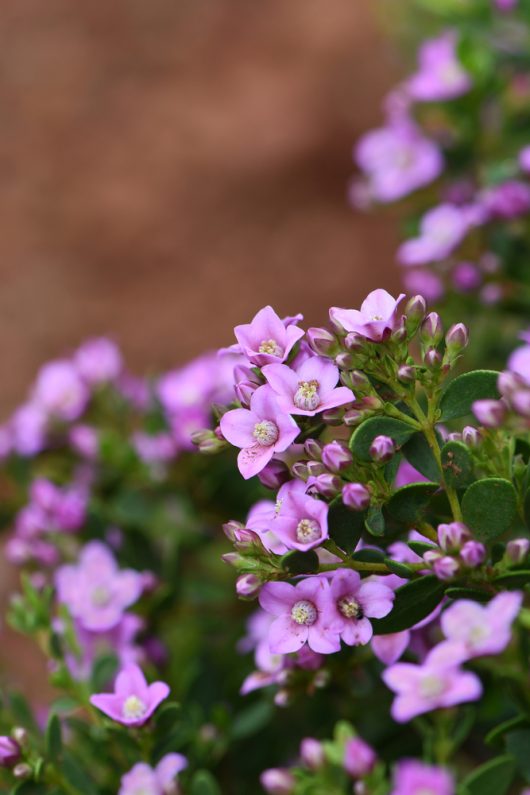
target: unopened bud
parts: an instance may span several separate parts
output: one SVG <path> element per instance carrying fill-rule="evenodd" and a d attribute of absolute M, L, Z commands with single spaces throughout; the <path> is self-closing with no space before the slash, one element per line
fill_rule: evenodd
<path fill-rule="evenodd" d="M 465 543 L 460 551 L 460 557 L 465 566 L 469 568 L 474 568 L 481 565 L 485 561 L 487 552 L 485 547 L 481 542 L 470 540 Z"/>
<path fill-rule="evenodd" d="M 476 401 L 472 404 L 472 409 L 479 422 L 486 427 L 494 428 L 499 427 L 503 423 L 506 413 L 506 406 L 501 400 L 484 399 Z"/>
<path fill-rule="evenodd" d="M 511 395 L 510 402 L 515 412 L 521 416 L 526 417 L 530 417 L 530 389 L 526 388 L 527 389 L 520 389 Z"/>
<path fill-rule="evenodd" d="M 244 574 L 239 577 L 236 582 L 236 592 L 239 597 L 246 598 L 254 598 L 258 593 L 262 583 L 260 579 L 254 574 Z"/>
<path fill-rule="evenodd" d="M 463 323 L 459 323 L 450 327 L 446 335 L 445 339 L 447 351 L 452 357 L 459 353 L 468 345 L 469 339 L 468 331 L 466 327 Z"/>
<path fill-rule="evenodd" d="M 355 332 L 351 332 L 347 334 L 344 340 L 344 344 L 348 351 L 352 353 L 361 353 L 366 351 L 366 339 L 360 335 Z"/>
<path fill-rule="evenodd" d="M 315 739 L 310 737 L 307 737 L 302 740 L 300 747 L 300 756 L 304 764 L 311 770 L 317 770 L 323 766 L 325 762 L 325 755 L 322 743 Z"/>
<path fill-rule="evenodd" d="M 437 534 L 440 547 L 445 552 L 458 552 L 465 541 L 469 540 L 471 535 L 467 527 L 461 522 L 451 522 L 453 523 L 439 524 Z"/>
<path fill-rule="evenodd" d="M 330 499 L 337 495 L 341 491 L 342 481 L 338 476 L 327 473 L 314 477 L 310 477 L 308 480 L 308 493 L 316 493 Z"/>
<path fill-rule="evenodd" d="M 25 779 L 31 776 L 32 771 L 29 765 L 25 763 L 19 763 L 13 768 L 12 772 L 14 777 L 18 779 Z"/>
<path fill-rule="evenodd" d="M 293 476 L 298 479 L 304 481 L 308 480 L 309 474 L 307 462 L 298 461 L 293 464 L 291 469 Z"/>
<path fill-rule="evenodd" d="M 275 490 L 285 483 L 290 479 L 289 469 L 285 463 L 276 459 L 272 459 L 258 474 L 258 478 L 262 484 L 267 488 Z"/>
<path fill-rule="evenodd" d="M 334 472 L 338 472 L 346 470 L 352 463 L 352 456 L 348 447 L 344 444 L 336 440 L 326 445 L 325 446 L 322 451 L 322 463 L 330 470 Z"/>
<path fill-rule="evenodd" d="M 344 768 L 348 774 L 354 778 L 361 778 L 369 774 L 373 768 L 377 758 L 374 749 L 359 737 L 354 737 L 346 741 L 343 762 Z"/>
<path fill-rule="evenodd" d="M 416 331 L 425 317 L 426 309 L 426 303 L 424 298 L 420 295 L 416 295 L 410 299 L 405 308 L 406 325 L 408 334 L 412 336 Z"/>
<path fill-rule="evenodd" d="M 233 543 L 237 541 L 240 531 L 244 529 L 244 525 L 236 520 L 230 520 L 223 524 L 222 527 L 223 531 L 228 539 Z"/>
<path fill-rule="evenodd" d="M 265 770 L 260 777 L 260 782 L 264 790 L 270 795 L 290 795 L 295 792 L 296 784 L 296 780 L 289 770 L 285 769 L 276 768 Z"/>
<path fill-rule="evenodd" d="M 16 726 L 12 729 L 11 734 L 18 745 L 22 746 L 26 746 L 28 743 L 28 733 L 25 727 L 20 726 Z"/>
<path fill-rule="evenodd" d="M 436 369 L 440 367 L 442 363 L 442 357 L 440 353 L 434 348 L 429 348 L 424 355 L 424 364 L 431 369 Z"/>
<path fill-rule="evenodd" d="M 505 553 L 507 560 L 513 564 L 519 564 L 524 562 L 528 555 L 530 548 L 530 540 L 526 538 L 520 538 L 509 541 L 507 544 Z"/>
<path fill-rule="evenodd" d="M 199 430 L 191 434 L 191 442 L 197 446 L 200 453 L 205 454 L 215 454 L 228 447 L 228 443 L 224 440 L 219 438 L 215 431 L 209 430 Z"/>
<path fill-rule="evenodd" d="M 247 407 L 250 405 L 250 401 L 253 394 L 257 388 L 256 384 L 246 381 L 243 381 L 236 383 L 234 388 L 236 396 L 238 400 L 243 406 Z"/>
<path fill-rule="evenodd" d="M 420 334 L 420 338 L 423 344 L 427 346 L 437 346 L 441 341 L 443 337 L 443 326 L 439 315 L 435 312 L 430 312 L 424 319 L 421 325 Z"/>
<path fill-rule="evenodd" d="M 360 483 L 348 483 L 343 487 L 342 494 L 342 498 L 344 505 L 353 510 L 358 511 L 364 511 L 369 507 L 371 498 L 370 492 L 367 487 Z"/>
<path fill-rule="evenodd" d="M 399 381 L 405 383 L 409 383 L 414 382 L 416 375 L 415 368 L 409 365 L 402 364 L 398 368 L 397 372 L 397 376 Z"/>
<path fill-rule="evenodd" d="M 19 761 L 21 748 L 19 742 L 14 738 L 7 736 L 0 736 L 0 767 L 9 768 L 13 767 Z"/>
<path fill-rule="evenodd" d="M 326 410 L 321 414 L 321 418 L 324 423 L 328 425 L 334 426 L 338 426 L 342 424 L 342 421 L 344 412 L 342 408 L 339 407 Z"/>
<path fill-rule="evenodd" d="M 435 574 L 440 580 L 447 581 L 452 579 L 457 573 L 459 569 L 459 562 L 453 558 L 448 556 L 443 556 L 434 561 L 433 568 Z"/>
<path fill-rule="evenodd" d="M 353 370 L 350 374 L 351 379 L 352 387 L 355 391 L 361 395 L 364 393 L 369 393 L 373 391 L 372 385 L 368 377 L 362 371 L 358 370 Z"/>
<path fill-rule="evenodd" d="M 519 374 L 508 371 L 504 371 L 499 374 L 497 381 L 497 385 L 500 393 L 504 396 L 509 396 L 514 392 L 526 386 L 526 382 Z"/>
<path fill-rule="evenodd" d="M 381 463 L 389 461 L 393 456 L 395 452 L 395 446 L 393 441 L 390 437 L 383 435 L 379 435 L 373 440 L 369 450 L 370 455 L 374 461 Z"/>
<path fill-rule="evenodd" d="M 321 460 L 322 454 L 322 444 L 315 439 L 310 438 L 305 441 L 304 446 L 304 450 L 308 457 L 313 460 Z"/>
<path fill-rule="evenodd" d="M 391 340 L 396 343 L 400 343 L 404 342 L 407 338 L 408 334 L 404 316 L 400 320 L 398 326 L 394 329 L 391 335 Z"/>
<path fill-rule="evenodd" d="M 469 447 L 477 447 L 480 443 L 481 438 L 480 433 L 478 429 L 472 426 L 465 426 L 462 431 L 462 441 Z"/>
<path fill-rule="evenodd" d="M 357 361 L 355 357 L 351 353 L 345 352 L 340 352 L 335 358 L 335 362 L 338 367 L 342 370 L 351 370 L 355 365 Z"/>
<path fill-rule="evenodd" d="M 306 465 L 307 469 L 308 476 L 317 477 L 325 473 L 326 473 L 326 467 L 323 462 L 319 461 L 308 461 Z"/>
<path fill-rule="evenodd" d="M 343 419 L 343 423 L 348 427 L 355 427 L 360 424 L 364 420 L 366 416 L 366 412 L 356 409 L 350 409 L 344 414 Z"/>
<path fill-rule="evenodd" d="M 324 328 L 309 328 L 306 333 L 306 337 L 311 348 L 317 355 L 319 355 L 332 358 L 337 353 L 338 345 L 336 337 Z"/>

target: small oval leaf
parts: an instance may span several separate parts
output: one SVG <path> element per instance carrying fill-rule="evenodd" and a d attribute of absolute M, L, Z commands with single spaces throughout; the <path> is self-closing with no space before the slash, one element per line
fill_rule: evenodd
<path fill-rule="evenodd" d="M 402 631 L 408 629 L 424 619 L 438 606 L 444 595 L 445 587 L 443 583 L 432 575 L 426 575 L 404 585 L 396 590 L 393 608 L 389 615 L 380 619 L 372 619 L 371 621 L 375 634 L 388 634 Z"/>
<path fill-rule="evenodd" d="M 483 370 L 476 370 L 459 376 L 449 383 L 440 401 L 441 421 L 447 421 L 471 414 L 473 402 L 480 399 L 498 399 L 500 395 L 497 386 L 497 382 L 499 374 L 497 371 Z"/>
<path fill-rule="evenodd" d="M 438 483 L 425 482 L 410 484 L 399 489 L 393 494 L 386 506 L 387 510 L 394 519 L 407 525 L 413 525 L 422 520 L 425 511 L 433 495 L 439 488 Z"/>
<path fill-rule="evenodd" d="M 463 442 L 455 441 L 449 441 L 443 447 L 441 451 L 442 469 L 443 467 L 445 482 L 450 486 L 456 488 L 462 488 L 468 486 L 474 479 L 474 469 L 473 460 L 469 449 Z"/>
<path fill-rule="evenodd" d="M 504 533 L 511 525 L 516 515 L 517 509 L 517 499 L 514 487 L 510 481 L 499 478 L 486 478 L 475 482 L 465 492 L 462 502 L 462 511 L 464 521 L 473 532 L 476 538 L 481 541 L 490 541 Z"/>

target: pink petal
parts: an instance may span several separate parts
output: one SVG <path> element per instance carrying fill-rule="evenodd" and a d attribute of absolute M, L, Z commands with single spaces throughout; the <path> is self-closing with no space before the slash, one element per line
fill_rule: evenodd
<path fill-rule="evenodd" d="M 147 683 L 144 674 L 138 665 L 130 663 L 126 666 L 118 673 L 114 687 L 115 693 L 121 696 L 127 696 L 132 694 L 139 695 L 145 692 L 147 688 Z"/>
<path fill-rule="evenodd" d="M 307 626 L 297 624 L 291 620 L 290 616 L 282 615 L 273 622 L 269 630 L 269 645 L 271 653 L 276 654 L 285 654 L 294 652 L 300 649 L 307 640 L 308 632 Z"/>
<path fill-rule="evenodd" d="M 362 604 L 364 614 L 368 617 L 377 618 L 381 618 L 389 614 L 392 609 L 394 598 L 394 592 L 385 585 L 375 581 L 363 581 L 360 586 L 357 595 Z"/>
<path fill-rule="evenodd" d="M 169 686 L 165 682 L 157 681 L 148 686 L 148 699 L 150 712 L 154 711 L 159 704 L 168 697 L 170 690 Z"/>
<path fill-rule="evenodd" d="M 382 678 L 384 682 L 389 688 L 395 692 L 407 691 L 412 689 L 415 690 L 418 682 L 421 677 L 421 671 L 418 666 L 408 663 L 398 663 L 386 669 L 382 674 Z"/>
<path fill-rule="evenodd" d="M 280 616 L 290 612 L 290 610 L 297 598 L 297 593 L 295 587 L 285 582 L 269 582 L 262 586 L 259 595 L 259 602 L 262 608 L 273 615 Z"/>
<path fill-rule="evenodd" d="M 223 415 L 220 421 L 220 425 L 221 431 L 226 440 L 235 446 L 242 448 L 252 446 L 256 441 L 253 435 L 254 428 L 260 418 L 255 414 L 247 409 L 239 408 L 228 412 Z"/>
<path fill-rule="evenodd" d="M 410 640 L 410 633 L 407 629 L 406 631 L 384 635 L 374 636 L 371 643 L 372 649 L 377 658 L 386 665 L 392 665 L 401 657 L 408 645 Z"/>
<path fill-rule="evenodd" d="M 346 387 L 338 387 L 330 392 L 326 398 L 322 400 L 318 408 L 319 412 L 340 406 L 352 402 L 355 398 L 354 393 Z"/>
<path fill-rule="evenodd" d="M 274 446 L 267 447 L 256 444 L 256 445 L 242 449 L 238 455 L 238 464 L 239 470 L 244 479 L 248 479 L 259 473 L 273 457 L 274 453 Z"/>
<path fill-rule="evenodd" d="M 298 378 L 296 373 L 288 366 L 281 364 L 271 364 L 263 367 L 262 372 L 270 386 L 276 394 L 286 399 L 292 406 L 292 400 L 295 393 L 298 388 Z"/>
<path fill-rule="evenodd" d="M 326 654 L 334 653 L 340 650 L 340 639 L 338 634 L 331 632 L 329 628 L 325 628 L 319 620 L 317 623 L 309 627 L 308 636 L 308 644 L 311 649 L 317 653 Z"/>
<path fill-rule="evenodd" d="M 363 619 L 353 620 L 346 620 L 344 628 L 342 633 L 342 637 L 345 643 L 352 646 L 359 645 L 365 645 L 371 640 L 373 632 L 372 626 L 368 619 L 364 618 Z"/>
<path fill-rule="evenodd" d="M 183 755 L 176 753 L 170 753 L 163 757 L 156 767 L 155 771 L 158 782 L 162 789 L 167 789 L 169 785 L 173 782 L 177 774 L 187 767 L 188 763 L 186 759 Z"/>

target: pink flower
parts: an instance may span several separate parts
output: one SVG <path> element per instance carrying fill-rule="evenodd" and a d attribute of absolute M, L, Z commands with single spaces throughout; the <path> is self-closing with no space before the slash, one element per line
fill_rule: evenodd
<path fill-rule="evenodd" d="M 447 641 L 441 645 L 449 649 L 453 648 L 457 655 L 459 647 L 462 651 L 462 660 L 484 655 L 499 654 L 507 647 L 511 639 L 511 627 L 522 605 L 522 594 L 518 592 L 504 592 L 496 596 L 486 606 L 470 600 L 459 600 L 443 612 L 441 618 L 441 627 Z"/>
<path fill-rule="evenodd" d="M 61 420 L 68 421 L 77 419 L 84 410 L 88 400 L 88 390 L 78 373 L 74 364 L 65 359 L 50 362 L 42 367 L 38 374 L 34 388 L 32 401 L 49 415 Z"/>
<path fill-rule="evenodd" d="M 343 762 L 344 768 L 349 775 L 355 778 L 359 778 L 368 775 L 374 767 L 377 757 L 373 748 L 369 745 L 360 737 L 354 737 L 347 740 L 345 745 Z"/>
<path fill-rule="evenodd" d="M 453 777 L 448 771 L 440 767 L 425 764 L 415 760 L 403 760 L 398 763 L 394 773 L 393 785 L 390 795 L 436 795 L 454 795 L 455 789 Z"/>
<path fill-rule="evenodd" d="M 397 722 L 404 723 L 421 714 L 435 710 L 478 699 L 482 692 L 481 682 L 475 674 L 462 670 L 457 666 L 461 658 L 457 655 L 455 661 L 450 653 L 436 646 L 427 656 L 421 665 L 406 663 L 397 663 L 385 670 L 382 675 L 383 680 L 388 687 L 397 694 L 392 705 L 391 714 Z"/>
<path fill-rule="evenodd" d="M 331 612 L 333 616 L 332 629 L 338 632 L 345 643 L 350 646 L 367 644 L 371 639 L 373 631 L 369 618 L 381 618 L 387 615 L 391 611 L 394 598 L 394 593 L 391 588 L 374 578 L 369 578 L 362 580 L 356 571 L 349 569 L 338 569 L 332 575 L 330 592 Z"/>
<path fill-rule="evenodd" d="M 121 374 L 123 363 L 121 354 L 115 343 L 109 339 L 102 337 L 88 340 L 78 348 L 73 359 L 78 372 L 89 385 L 96 385 L 114 380 Z"/>
<path fill-rule="evenodd" d="M 268 364 L 284 362 L 297 341 L 304 335 L 304 331 L 293 324 L 286 325 L 270 306 L 266 306 L 257 313 L 249 324 L 240 325 L 235 327 L 234 332 L 242 351 L 252 363 L 261 367 Z"/>
<path fill-rule="evenodd" d="M 431 262 L 444 259 L 460 244 L 466 235 L 471 225 L 469 209 L 449 204 L 442 204 L 424 214 L 420 224 L 420 233 L 418 237 L 407 241 L 398 248 L 397 258 L 400 264 L 406 266 L 421 265 Z"/>
<path fill-rule="evenodd" d="M 393 202 L 430 183 L 439 176 L 443 168 L 443 157 L 440 150 L 434 142 L 425 137 L 419 128 L 409 119 L 401 117 L 391 121 L 387 126 L 369 132 L 360 139 L 355 150 L 355 160 L 367 179 L 370 191 L 375 199 L 382 202 Z"/>
<path fill-rule="evenodd" d="M 260 776 L 260 783 L 264 790 L 270 795 L 290 795 L 294 792 L 296 785 L 296 781 L 291 772 L 287 769 L 276 768 L 272 768 L 264 771 Z"/>
<path fill-rule="evenodd" d="M 250 409 L 235 409 L 224 414 L 220 422 L 221 432 L 228 442 L 241 449 L 238 458 L 239 470 L 244 478 L 248 479 L 262 470 L 277 452 L 284 452 L 293 443 L 299 432 L 299 428 L 293 419 L 282 411 L 270 386 L 264 385 L 255 391 L 251 398 Z"/>
<path fill-rule="evenodd" d="M 77 564 L 64 565 L 57 570 L 55 577 L 58 600 L 67 605 L 72 617 L 78 620 L 83 628 L 92 631 L 106 631 L 117 625 L 122 617 L 124 610 L 136 601 L 142 593 L 143 579 L 141 574 L 131 569 L 119 570 L 113 555 L 105 545 L 96 540 L 87 544 L 82 550 Z"/>
<path fill-rule="evenodd" d="M 266 365 L 263 369 L 263 373 L 271 387 L 277 396 L 278 403 L 282 410 L 290 414 L 295 414 L 311 416 L 328 409 L 343 405 L 354 400 L 354 396 L 351 390 L 343 386 L 337 386 L 339 375 L 338 369 L 331 361 L 315 356 L 304 359 L 300 365 L 291 367 L 281 364 Z"/>
<path fill-rule="evenodd" d="M 4 736 L 0 736 L 0 767 L 9 768 L 14 766 L 19 760 L 21 756 L 21 749 L 19 743 L 15 741 L 12 737 L 3 735 Z"/>
<path fill-rule="evenodd" d="M 121 778 L 121 785 L 118 795 L 171 795 L 176 792 L 175 785 L 175 778 L 181 771 L 187 767 L 187 759 L 179 753 L 170 753 L 163 757 L 154 769 L 145 763 L 138 763 L 127 773 Z"/>
<path fill-rule="evenodd" d="M 457 57 L 456 48 L 457 41 L 454 31 L 448 31 L 437 37 L 424 42 L 419 51 L 419 70 L 408 80 L 406 85 L 408 93 L 416 101 L 438 101 L 452 99 L 468 92 L 472 85 L 470 77 L 459 62 Z"/>
<path fill-rule="evenodd" d="M 168 697 L 170 689 L 166 683 L 158 681 L 148 685 L 143 673 L 137 665 L 129 664 L 120 671 L 116 679 L 113 693 L 95 694 L 90 697 L 90 703 L 112 719 L 127 726 L 142 726 L 148 720 L 160 703 Z"/>
<path fill-rule="evenodd" d="M 410 632 L 407 630 L 400 632 L 374 636 L 372 637 L 371 646 L 376 657 L 387 666 L 395 663 L 402 656 L 410 641 Z"/>
<path fill-rule="evenodd" d="M 336 322 L 348 332 L 354 332 L 372 341 L 381 341 L 396 328 L 398 307 L 401 301 L 405 296 L 401 293 L 396 300 L 384 289 L 376 289 L 369 294 L 362 303 L 360 310 L 344 309 L 334 307 L 330 308 L 330 317 L 332 322 Z"/>
<path fill-rule="evenodd" d="M 303 579 L 294 586 L 284 582 L 271 582 L 264 585 L 260 593 L 259 600 L 262 608 L 276 617 L 270 627 L 268 634 L 270 650 L 273 654 L 285 654 L 297 651 L 306 643 L 315 652 L 325 654 L 334 653 L 340 649 L 340 641 L 337 632 L 330 629 L 330 587 L 328 581 L 324 578 L 316 576 Z"/>
<path fill-rule="evenodd" d="M 307 495 L 305 491 L 305 485 L 300 481 L 291 481 L 281 487 L 278 493 L 278 507 L 276 517 L 270 527 L 273 532 L 288 549 L 295 549 L 306 551 L 322 543 L 328 536 L 328 506 L 326 502 Z"/>

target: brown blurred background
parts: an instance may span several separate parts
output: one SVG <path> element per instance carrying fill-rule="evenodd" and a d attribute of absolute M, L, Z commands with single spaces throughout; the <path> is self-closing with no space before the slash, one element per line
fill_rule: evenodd
<path fill-rule="evenodd" d="M 270 301 L 282 314 L 303 311 L 310 323 L 323 322 L 329 304 L 356 304 L 366 291 L 380 285 L 395 288 L 393 223 L 387 216 L 353 214 L 345 199 L 353 139 L 380 119 L 380 98 L 396 78 L 400 64 L 377 20 L 377 0 L 152 0 L 45 0 L 3 0 L 0 18 L 0 331 L 1 372 L 0 409 L 3 415 L 22 398 L 38 365 L 78 344 L 87 334 L 113 334 L 137 370 L 156 370 L 176 364 L 207 348 L 232 341 L 232 325 L 248 320 L 259 307 Z"/>

